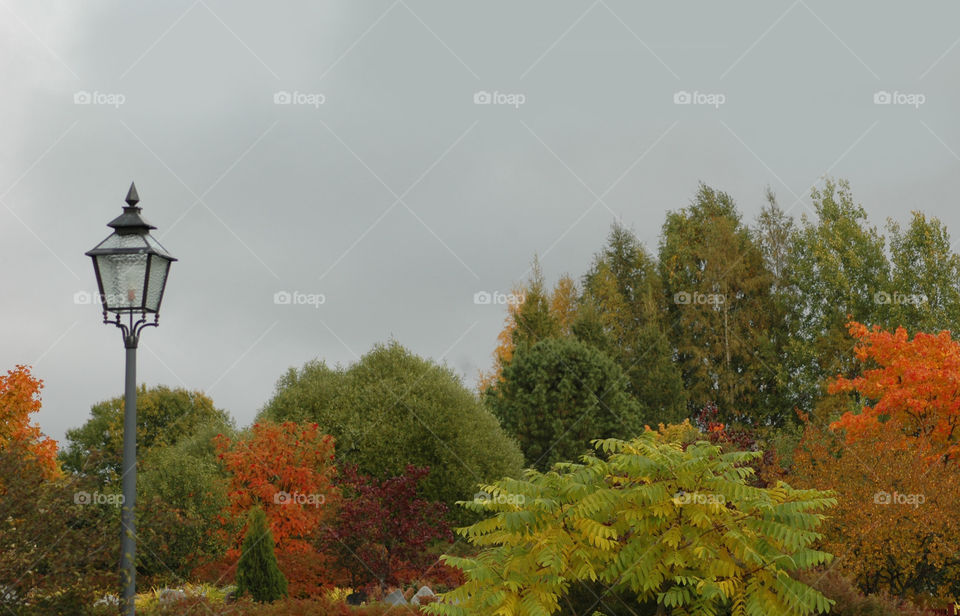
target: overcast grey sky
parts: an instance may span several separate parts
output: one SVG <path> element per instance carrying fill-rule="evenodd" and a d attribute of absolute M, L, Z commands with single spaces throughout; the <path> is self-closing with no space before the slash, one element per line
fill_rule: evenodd
<path fill-rule="evenodd" d="M 795 217 L 809 211 L 809 187 L 826 173 L 847 178 L 876 225 L 918 209 L 940 217 L 958 234 L 960 179 L 960 6 L 955 2 L 715 2 L 370 0 L 255 3 L 236 0 L 170 0 L 163 2 L 0 0 L 0 113 L 5 119 L 0 142 L 0 262 L 2 269 L 0 368 L 28 362 L 46 383 L 40 427 L 56 439 L 85 420 L 93 403 L 122 393 L 123 347 L 118 330 L 101 324 L 97 305 L 74 302 L 96 286 L 85 252 L 105 237 L 132 179 L 137 182 L 145 217 L 160 228 L 155 233 L 179 261 L 172 269 L 158 329 L 146 329 L 140 344 L 139 382 L 202 389 L 245 426 L 269 396 L 280 373 L 313 358 L 346 363 L 391 336 L 417 353 L 446 362 L 472 385 L 478 369 L 486 369 L 506 312 L 503 306 L 474 304 L 477 291 L 510 291 L 537 252 L 550 282 L 565 272 L 580 276 L 615 218 L 622 218 L 654 252 L 664 212 L 686 206 L 701 180 L 734 196 L 749 221 L 757 215 L 767 184 Z M 324 304 L 275 304 L 275 293 L 323 294 Z"/>

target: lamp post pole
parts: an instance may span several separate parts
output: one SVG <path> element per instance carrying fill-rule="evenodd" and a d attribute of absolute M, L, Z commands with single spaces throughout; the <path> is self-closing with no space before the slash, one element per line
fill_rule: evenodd
<path fill-rule="evenodd" d="M 121 516 L 122 535 L 121 548 L 121 570 L 124 577 L 124 599 L 125 611 L 131 616 L 135 614 L 136 576 L 136 544 L 135 525 L 136 485 L 136 428 L 137 422 L 136 354 L 139 334 L 131 333 L 124 337 L 125 349 L 125 395 L 122 476 L 122 484 L 123 502 Z"/>
<path fill-rule="evenodd" d="M 158 325 L 159 311 L 170 266 L 176 260 L 149 233 L 155 227 L 141 217 L 137 189 L 131 184 L 122 214 L 107 224 L 115 231 L 85 255 L 92 258 L 103 310 L 104 323 L 114 325 L 121 329 L 125 348 L 125 378 L 123 456 L 122 464 L 121 557 L 120 567 L 123 589 L 123 614 L 135 616 L 136 576 L 136 545 L 135 522 L 136 490 L 136 447 L 137 425 L 136 352 L 142 328 Z"/>

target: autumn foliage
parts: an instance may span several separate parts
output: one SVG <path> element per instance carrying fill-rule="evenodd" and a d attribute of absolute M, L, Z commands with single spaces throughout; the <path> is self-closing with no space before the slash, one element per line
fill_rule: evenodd
<path fill-rule="evenodd" d="M 795 454 L 795 474 L 810 487 L 835 489 L 839 502 L 825 529 L 824 549 L 838 556 L 838 567 L 853 578 L 861 589 L 869 593 L 886 592 L 901 598 L 930 596 L 951 600 L 960 594 L 960 518 L 960 470 L 956 463 L 958 448 L 958 379 L 960 375 L 960 345 L 945 332 L 936 335 L 917 333 L 911 341 L 902 327 L 892 333 L 851 322 L 849 331 L 859 341 L 854 353 L 864 367 L 858 377 L 839 377 L 828 385 L 830 394 L 852 394 L 856 410 L 846 412 L 827 429 L 808 416 L 804 436 Z"/>
<path fill-rule="evenodd" d="M 839 377 L 830 384 L 828 393 L 856 392 L 866 403 L 859 412 L 845 414 L 831 427 L 844 430 L 848 443 L 883 432 L 901 435 L 890 444 L 899 448 L 918 449 L 932 457 L 943 456 L 955 461 L 960 453 L 960 344 L 946 331 L 937 334 L 917 333 L 911 341 L 902 326 L 892 333 L 876 327 L 871 329 L 852 321 L 848 330 L 858 341 L 855 352 L 856 359 L 873 366 L 863 370 L 861 375 L 853 378 Z"/>
<path fill-rule="evenodd" d="M 311 595 L 326 586 L 329 578 L 323 556 L 316 552 L 310 541 L 324 520 L 330 518 L 336 506 L 336 491 L 332 484 L 336 471 L 333 463 L 334 441 L 332 437 L 321 433 L 317 424 L 277 423 L 263 422 L 254 424 L 249 435 L 233 441 L 219 434 L 214 440 L 218 456 L 231 477 L 228 492 L 229 505 L 222 519 L 228 528 L 236 528 L 235 521 L 244 519 L 251 507 L 258 506 L 265 511 L 275 543 L 278 561 L 290 584 L 291 596 Z M 227 554 L 228 561 L 235 563 L 239 557 L 239 547 L 243 534 L 242 529 L 233 536 L 232 547 Z"/>
<path fill-rule="evenodd" d="M 355 466 L 344 467 L 338 482 L 343 497 L 336 523 L 325 531 L 322 542 L 324 551 L 334 556 L 342 581 L 353 588 L 396 585 L 448 573 L 445 566 L 427 550 L 432 543 L 442 539 L 452 541 L 453 537 L 445 518 L 447 511 L 444 503 L 430 503 L 417 495 L 418 484 L 429 474 L 429 468 L 409 465 L 403 475 L 382 480 L 359 474 Z"/>
<path fill-rule="evenodd" d="M 19 365 L 5 375 L 0 375 L 0 451 L 16 448 L 23 449 L 25 455 L 34 459 L 45 478 L 53 478 L 61 474 L 56 461 L 57 445 L 56 441 L 44 435 L 36 424 L 31 423 L 30 416 L 41 409 L 40 391 L 43 386 L 42 380 L 35 378 L 27 366 Z"/>

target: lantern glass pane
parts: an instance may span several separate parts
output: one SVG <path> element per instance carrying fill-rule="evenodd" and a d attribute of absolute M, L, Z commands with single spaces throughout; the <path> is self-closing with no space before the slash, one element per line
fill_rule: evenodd
<path fill-rule="evenodd" d="M 169 258 L 171 256 L 161 244 L 154 238 L 149 234 L 142 237 L 146 243 L 152 250 L 158 254 Z"/>
<path fill-rule="evenodd" d="M 104 294 L 103 302 L 106 311 L 128 311 L 143 308 L 143 293 L 148 255 L 144 254 L 115 254 L 113 255 L 100 255 L 96 257 Z"/>
<path fill-rule="evenodd" d="M 143 235 L 131 234 L 122 235 L 114 233 L 108 237 L 95 248 L 100 249 L 135 248 L 147 248 L 148 245 Z"/>
<path fill-rule="evenodd" d="M 156 255 L 152 255 L 147 290 L 145 306 L 146 310 L 153 312 L 158 312 L 162 298 L 165 283 L 170 263 L 168 259 Z"/>

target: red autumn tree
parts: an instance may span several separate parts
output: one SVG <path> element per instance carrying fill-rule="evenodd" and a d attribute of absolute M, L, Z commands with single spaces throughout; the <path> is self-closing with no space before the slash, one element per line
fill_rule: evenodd
<path fill-rule="evenodd" d="M 57 445 L 56 441 L 44 435 L 36 424 L 31 423 L 30 416 L 41 409 L 40 391 L 43 386 L 42 380 L 33 377 L 28 366 L 18 365 L 4 375 L 0 375 L 0 452 L 15 446 L 34 459 L 46 478 L 53 478 L 61 474 L 56 460 Z"/>
<path fill-rule="evenodd" d="M 290 584 L 290 593 L 294 596 L 306 596 L 318 593 L 329 584 L 325 561 L 313 548 L 311 540 L 323 522 L 331 516 L 336 503 L 336 491 L 332 484 L 335 475 L 333 438 L 320 432 L 317 424 L 281 423 L 264 422 L 254 424 L 249 435 L 232 442 L 221 434 L 214 439 L 219 458 L 230 475 L 229 504 L 223 520 L 228 524 L 244 518 L 252 506 L 259 505 L 266 513 L 275 542 L 278 561 Z M 239 546 L 244 532 L 241 528 L 232 539 L 227 558 L 233 564 L 239 557 Z"/>
<path fill-rule="evenodd" d="M 828 387 L 829 393 L 856 392 L 865 403 L 859 411 L 845 413 L 832 427 L 845 430 L 848 442 L 874 435 L 880 430 L 897 433 L 903 437 L 895 445 L 904 448 L 921 449 L 932 459 L 956 460 L 960 454 L 960 344 L 946 331 L 937 334 L 917 333 L 911 340 L 902 326 L 892 333 L 876 327 L 869 329 L 860 323 L 850 322 L 849 331 L 858 341 L 854 351 L 857 358 L 866 365 L 861 374 L 853 378 L 837 377 Z"/>
<path fill-rule="evenodd" d="M 428 475 L 429 468 L 408 465 L 403 475 L 382 480 L 359 474 L 355 465 L 342 468 L 338 483 L 342 497 L 339 517 L 323 534 L 321 543 L 325 552 L 333 556 L 342 580 L 353 588 L 371 588 L 376 586 L 397 585 L 434 575 L 442 577 L 445 566 L 427 549 L 438 540 L 452 541 L 453 537 L 445 520 L 446 506 L 442 503 L 428 502 L 417 495 L 418 484 Z"/>

